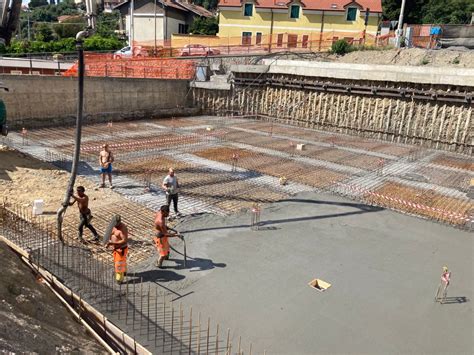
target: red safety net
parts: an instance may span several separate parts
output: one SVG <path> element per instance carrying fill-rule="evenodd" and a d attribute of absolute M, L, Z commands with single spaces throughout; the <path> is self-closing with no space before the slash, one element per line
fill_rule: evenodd
<path fill-rule="evenodd" d="M 195 67 L 196 61 L 191 59 L 157 58 L 153 57 L 147 58 L 138 57 L 132 58 L 114 58 L 114 54 L 95 54 L 87 53 L 85 56 L 85 76 L 106 77 L 148 78 L 167 79 L 192 79 L 195 75 Z M 63 73 L 64 76 L 77 76 L 78 66 L 76 62 L 70 69 Z"/>

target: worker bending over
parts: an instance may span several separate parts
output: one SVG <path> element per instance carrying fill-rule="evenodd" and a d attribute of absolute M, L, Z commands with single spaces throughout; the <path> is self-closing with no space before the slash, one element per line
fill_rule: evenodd
<path fill-rule="evenodd" d="M 174 237 L 179 236 L 175 233 L 170 233 L 166 225 L 166 219 L 169 215 L 169 205 L 163 205 L 157 213 L 155 219 L 154 225 L 156 233 L 154 239 L 155 245 L 159 254 L 159 258 L 157 264 L 158 268 L 162 268 L 163 261 L 169 259 L 170 248 L 168 240 L 169 237 Z"/>
<path fill-rule="evenodd" d="M 128 228 L 121 220 L 120 214 L 114 217 L 115 221 L 115 225 L 113 229 L 111 235 L 110 240 L 107 244 L 107 247 L 113 246 L 113 255 L 115 270 L 115 278 L 117 283 L 122 283 L 124 279 L 125 274 L 127 271 L 128 238 Z"/>

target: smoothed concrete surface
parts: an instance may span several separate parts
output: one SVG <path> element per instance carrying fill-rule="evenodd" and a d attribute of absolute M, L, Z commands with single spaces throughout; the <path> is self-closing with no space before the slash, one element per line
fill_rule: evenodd
<path fill-rule="evenodd" d="M 473 354 L 474 350 L 473 323 L 473 234 L 398 213 L 323 194 L 307 193 L 264 207 L 260 231 L 250 231 L 250 214 L 243 214 L 226 217 L 207 215 L 183 221 L 178 229 L 186 234 L 189 258 L 188 269 L 182 270 L 169 260 L 166 270 L 186 277 L 167 280 L 159 277 L 156 281 L 184 296 L 180 301 L 220 323 L 222 329 L 230 328 L 234 350 L 241 334 L 247 352 L 251 341 L 254 353 L 283 354 L 357 353 L 370 354 L 407 353 Z M 433 300 L 444 264 L 452 270 L 452 282 L 448 294 L 449 304 L 441 305 Z M 322 294 L 306 285 L 316 277 L 333 284 Z"/>

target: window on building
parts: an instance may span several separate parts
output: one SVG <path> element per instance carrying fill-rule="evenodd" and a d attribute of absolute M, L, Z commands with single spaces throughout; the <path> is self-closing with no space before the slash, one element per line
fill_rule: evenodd
<path fill-rule="evenodd" d="M 290 48 L 295 48 L 297 47 L 298 35 L 294 34 L 288 34 L 288 40 L 287 47 Z"/>
<path fill-rule="evenodd" d="M 356 20 L 357 12 L 357 8 L 353 7 L 349 7 L 347 10 L 346 20 L 349 21 L 354 21 Z"/>
<path fill-rule="evenodd" d="M 298 5 L 291 5 L 290 12 L 290 18 L 294 19 L 298 19 L 300 16 L 300 6 Z"/>
<path fill-rule="evenodd" d="M 244 16 L 252 16 L 253 12 L 253 4 L 251 3 L 246 3 L 244 6 Z"/>
<path fill-rule="evenodd" d="M 277 47 L 282 47 L 283 43 L 283 34 L 278 34 L 277 37 Z"/>
<path fill-rule="evenodd" d="M 256 45 L 261 45 L 262 39 L 262 33 L 260 32 L 256 32 Z"/>
<path fill-rule="evenodd" d="M 308 46 L 308 40 L 309 36 L 307 35 L 303 35 L 302 40 L 302 46 L 303 48 L 307 48 Z"/>
<path fill-rule="evenodd" d="M 188 33 L 188 29 L 190 27 L 186 24 L 179 24 L 178 33 L 181 34 L 186 34 Z"/>
<path fill-rule="evenodd" d="M 252 32 L 243 32 L 242 35 L 242 45 L 251 45 Z"/>

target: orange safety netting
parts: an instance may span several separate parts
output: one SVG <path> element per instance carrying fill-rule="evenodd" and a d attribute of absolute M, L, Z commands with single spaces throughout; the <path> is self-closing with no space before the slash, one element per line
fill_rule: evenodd
<path fill-rule="evenodd" d="M 108 77 L 148 78 L 167 79 L 192 79 L 195 75 L 195 60 L 189 59 L 157 58 L 153 57 L 145 58 L 141 57 L 131 58 L 114 58 L 113 54 L 88 54 L 85 54 L 85 76 Z M 77 76 L 78 66 L 76 62 L 70 69 L 63 73 L 64 76 Z"/>

